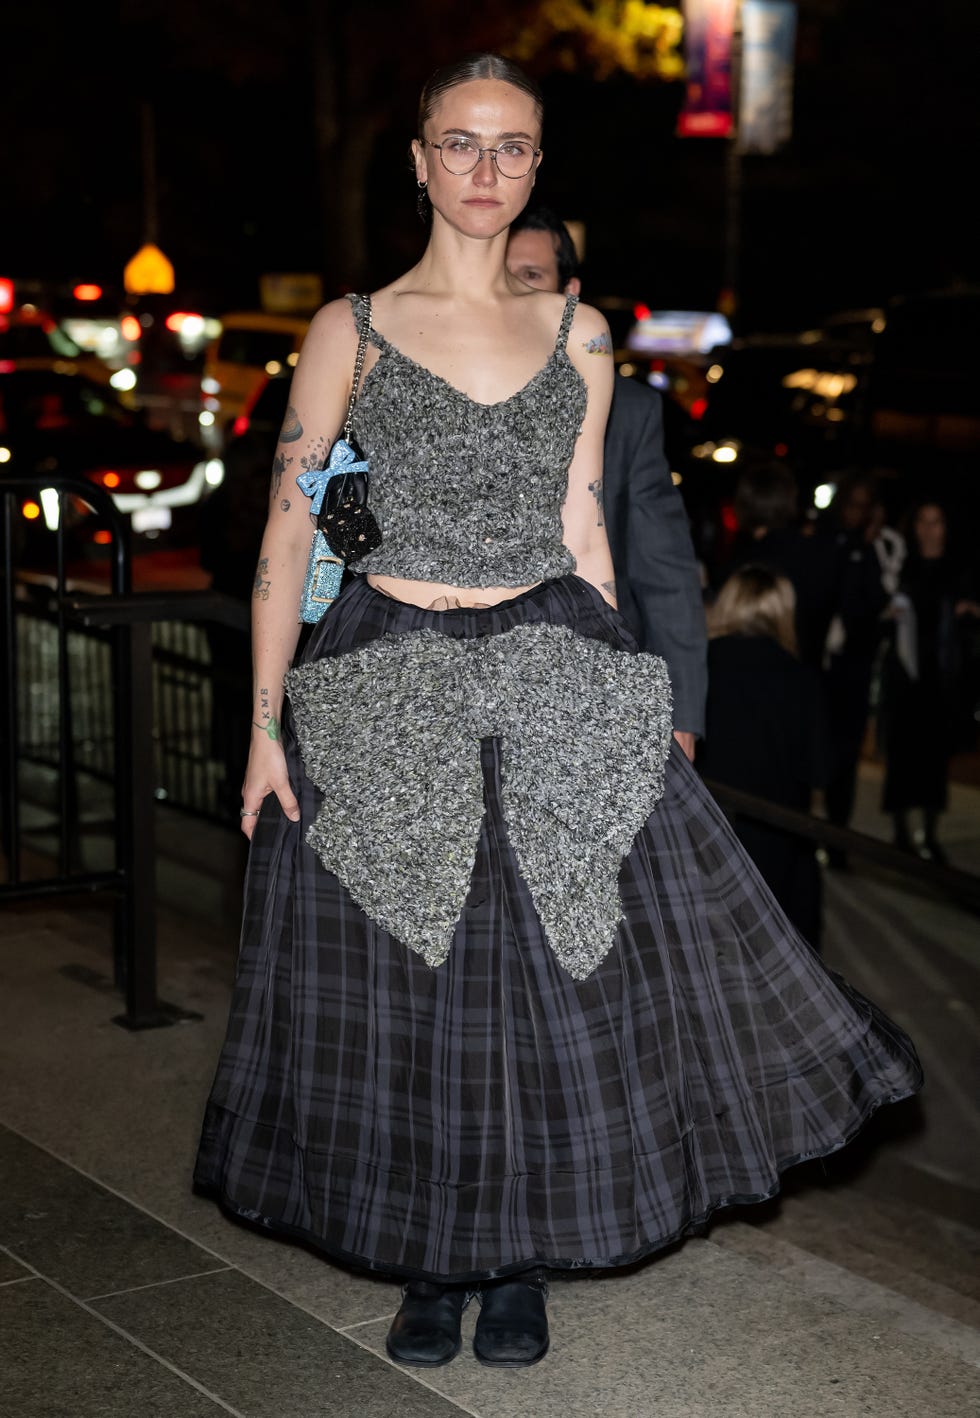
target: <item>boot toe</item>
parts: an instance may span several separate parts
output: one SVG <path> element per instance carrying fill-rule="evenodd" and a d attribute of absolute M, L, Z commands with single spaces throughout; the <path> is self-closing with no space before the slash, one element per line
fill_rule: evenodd
<path fill-rule="evenodd" d="M 549 1347 L 549 1333 L 546 1309 L 547 1288 L 542 1282 L 501 1282 L 481 1292 L 481 1307 L 476 1326 L 473 1343 L 475 1357 L 485 1366 L 508 1368 L 526 1367 L 544 1359 Z"/>
<path fill-rule="evenodd" d="M 416 1283 L 405 1287 L 402 1304 L 391 1325 L 386 1341 L 386 1349 L 390 1357 L 403 1364 L 421 1367 L 435 1367 L 449 1363 L 459 1353 L 461 1346 L 461 1318 L 468 1296 L 465 1291 L 453 1288 L 448 1289 L 423 1283 Z"/>

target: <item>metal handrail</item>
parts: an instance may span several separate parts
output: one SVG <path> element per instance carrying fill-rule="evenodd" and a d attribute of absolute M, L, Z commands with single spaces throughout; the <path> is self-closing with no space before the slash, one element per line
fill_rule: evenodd
<path fill-rule="evenodd" d="M 920 857 L 893 844 L 853 828 L 836 825 L 814 814 L 795 810 L 706 778 L 705 785 L 722 808 L 807 839 L 828 848 L 854 853 L 923 883 L 952 898 L 971 911 L 980 911 L 980 876 L 966 871 Z"/>
<path fill-rule="evenodd" d="M 72 475 L 2 478 L 4 564 L 2 618 L 4 685 L 0 708 L 4 750 L 0 759 L 0 807 L 9 878 L 0 884 L 0 901 L 106 890 L 114 896 L 113 953 L 115 985 L 125 993 L 126 1009 L 115 1021 L 129 1029 L 145 1029 L 200 1016 L 158 1000 L 156 988 L 155 876 L 151 626 L 162 619 L 210 621 L 240 630 L 248 628 L 248 611 L 238 602 L 217 592 L 132 593 L 130 528 L 105 489 Z M 21 869 L 22 843 L 19 778 L 18 669 L 13 521 L 13 504 L 18 497 L 51 487 L 58 493 L 58 520 L 55 532 L 55 568 L 50 580 L 57 629 L 59 845 L 57 874 L 24 880 Z M 73 870 L 73 846 L 79 832 L 66 639 L 71 627 L 97 627 L 107 632 L 112 656 L 113 750 L 113 870 L 98 872 Z M 84 502 L 112 532 L 109 594 L 69 595 L 65 549 L 65 518 L 69 497 Z"/>

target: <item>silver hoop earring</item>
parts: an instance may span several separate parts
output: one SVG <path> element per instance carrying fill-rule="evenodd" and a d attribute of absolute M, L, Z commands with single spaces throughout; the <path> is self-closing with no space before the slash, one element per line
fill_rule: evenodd
<path fill-rule="evenodd" d="M 427 181 L 417 180 L 418 193 L 417 197 L 416 208 L 419 219 L 424 223 L 427 219 Z"/>

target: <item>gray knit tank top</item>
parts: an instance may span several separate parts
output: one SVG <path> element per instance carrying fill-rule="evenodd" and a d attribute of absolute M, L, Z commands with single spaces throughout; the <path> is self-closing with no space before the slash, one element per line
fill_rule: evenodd
<path fill-rule="evenodd" d="M 362 383 L 354 411 L 352 432 L 370 466 L 370 502 L 383 534 L 382 546 L 356 563 L 356 571 L 467 587 L 520 586 L 564 575 L 576 569 L 574 558 L 562 542 L 561 510 L 567 491 L 567 474 L 587 406 L 586 384 L 567 355 L 566 340 L 578 297 L 568 296 L 552 356 L 519 392 L 493 405 L 480 404 L 399 351 L 371 327 L 368 336 L 381 353 Z M 349 295 L 359 328 L 368 314 L 365 296 Z"/>

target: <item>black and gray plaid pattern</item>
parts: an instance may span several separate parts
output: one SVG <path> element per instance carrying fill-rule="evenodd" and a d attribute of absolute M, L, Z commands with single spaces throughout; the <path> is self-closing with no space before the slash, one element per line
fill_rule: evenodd
<path fill-rule="evenodd" d="M 669 761 L 665 796 L 638 837 L 619 877 L 626 918 L 617 945 L 592 975 L 577 983 L 555 962 L 520 876 L 500 811 L 500 744 L 481 742 L 486 809 L 470 893 L 447 962 L 434 970 L 367 919 L 302 839 L 321 802 L 286 735 L 293 781 L 300 786 L 302 821 L 294 825 L 267 799 L 253 840 L 246 887 L 242 946 L 228 1029 L 204 1123 L 194 1179 L 240 1216 L 311 1242 L 341 1260 L 391 1273 L 462 1282 L 539 1264 L 561 1269 L 629 1263 L 691 1232 L 718 1207 L 770 1197 L 787 1166 L 840 1148 L 879 1105 L 905 1097 L 922 1085 L 913 1044 L 897 1026 L 829 970 L 794 932 L 699 778 L 676 747 Z M 488 610 L 430 613 L 392 601 L 356 579 L 312 634 L 305 655 L 334 654 L 378 636 L 430 627 L 454 636 L 493 634 L 541 618 L 626 647 L 629 633 L 592 588 L 569 576 Z"/>

